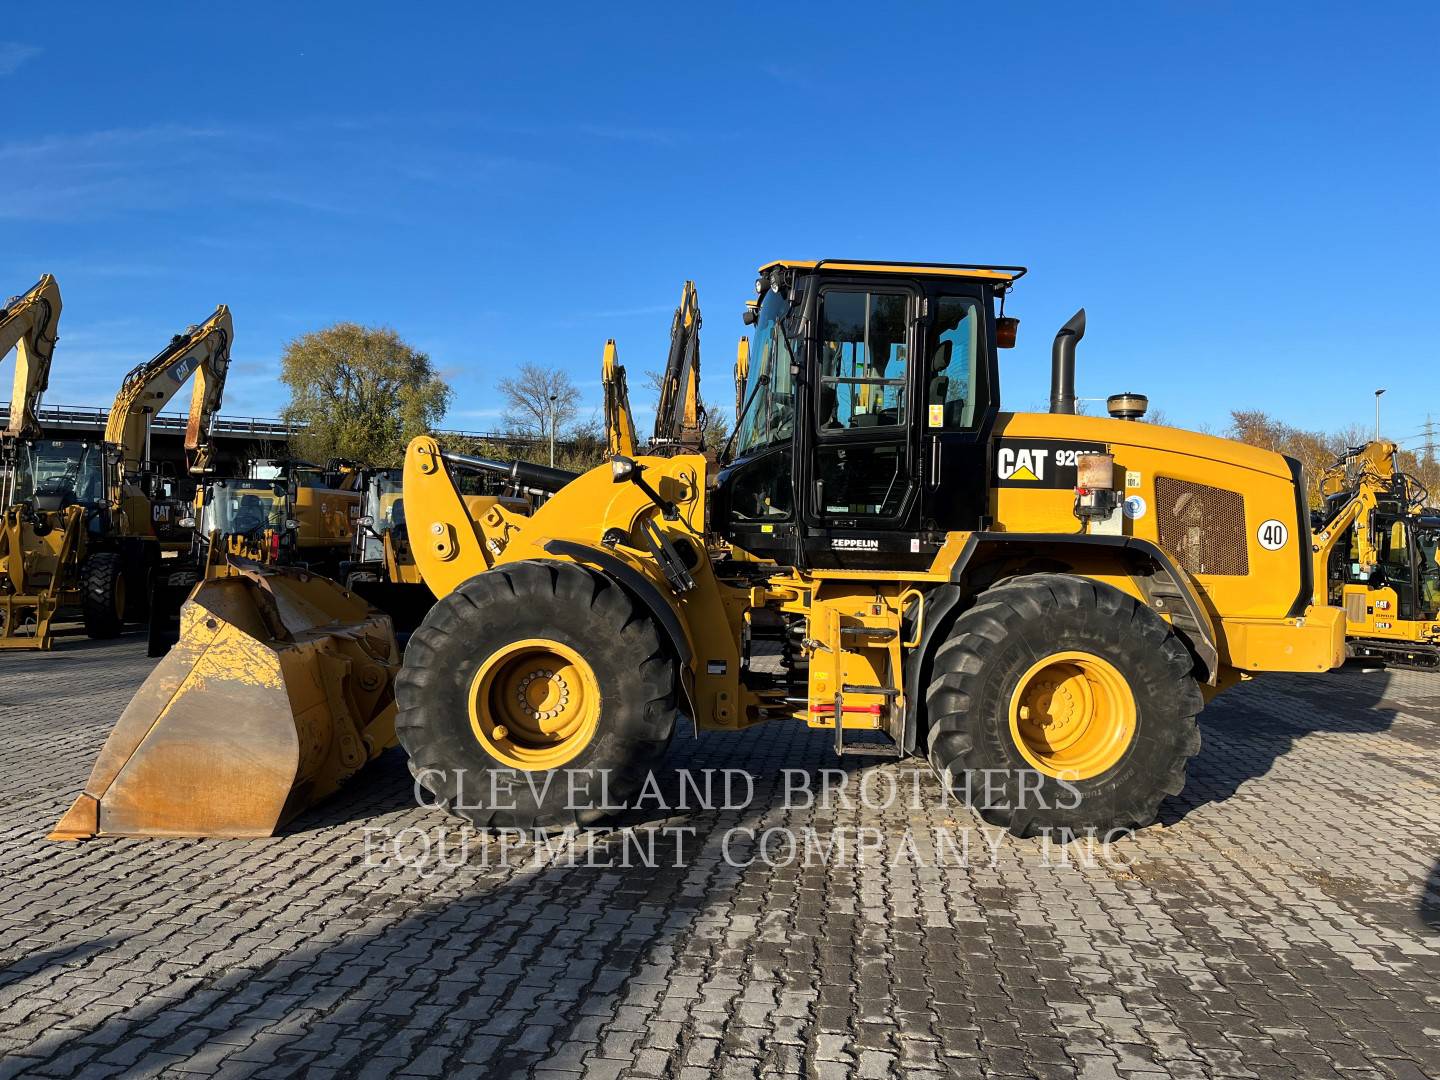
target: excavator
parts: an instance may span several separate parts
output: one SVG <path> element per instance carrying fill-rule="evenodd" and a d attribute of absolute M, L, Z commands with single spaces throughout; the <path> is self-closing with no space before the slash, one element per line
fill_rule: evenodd
<path fill-rule="evenodd" d="M 1348 654 L 1353 657 L 1380 661 L 1389 666 L 1429 670 L 1440 668 L 1440 510 L 1426 507 L 1427 493 L 1418 480 L 1396 467 L 1397 444 L 1380 439 L 1348 450 L 1320 477 L 1319 488 L 1323 500 L 1313 546 L 1316 601 L 1331 603 L 1344 611 Z"/>
<path fill-rule="evenodd" d="M 0 647 L 49 649 L 53 643 L 51 620 L 62 605 L 78 604 L 88 636 L 103 639 L 119 635 L 127 618 L 143 614 L 151 576 L 162 561 L 162 545 L 175 549 L 182 544 L 163 545 L 156 533 L 152 500 L 157 474 L 150 466 L 149 422 L 192 375 L 196 379 L 184 445 L 194 467 L 209 462 L 208 426 L 220 402 L 233 334 L 230 313 L 223 304 L 204 322 L 176 336 L 156 357 L 127 373 L 108 415 L 103 441 L 30 439 L 16 443 L 13 490 L 4 521 L 4 550 L 10 589 Z"/>
<path fill-rule="evenodd" d="M 0 435 L 0 601 L 0 648 L 33 646 L 50 641 L 49 626 L 59 603 L 59 581 L 22 547 L 27 527 L 36 515 L 33 506 L 37 493 L 42 497 L 57 477 L 40 443 L 39 402 L 48 385 L 62 307 L 61 291 L 54 276 L 47 274 L 24 293 L 10 299 L 0 313 L 0 360 L 14 348 L 16 364 L 6 429 Z M 78 541 L 82 510 L 77 506 L 62 513 L 53 541 L 56 551 L 66 556 Z"/>
<path fill-rule="evenodd" d="M 1001 304 L 1026 271 L 1019 266 L 783 259 L 762 266 L 746 320 L 755 330 L 741 416 L 717 474 L 703 453 L 619 455 L 576 478 L 551 478 L 553 495 L 529 517 L 496 506 L 477 520 L 466 510 L 461 477 L 520 468 L 444 449 L 430 436 L 410 442 L 402 486 L 415 563 L 437 601 L 409 642 L 394 688 L 393 732 L 433 801 L 481 828 L 586 826 L 641 795 L 678 730 L 737 731 L 775 719 L 830 733 L 836 755 L 918 756 L 986 821 L 1018 835 L 1109 836 L 1153 822 L 1162 799 L 1180 792 L 1201 739 L 1195 717 L 1213 696 L 1258 672 L 1326 672 L 1344 660 L 1343 613 L 1314 599 L 1304 475 L 1297 460 L 1223 439 L 1138 422 L 1140 395 L 1114 395 L 1110 418 L 1075 415 L 1075 347 L 1086 329 L 1083 309 L 1060 329 L 1053 344 L 1049 413 L 1001 410 L 999 350 L 1013 345 L 1018 323 Z M 202 682 L 178 667 L 146 683 L 108 742 L 86 788 L 52 836 L 153 833 L 264 834 L 284 808 L 333 787 L 334 773 L 298 763 L 329 748 L 292 692 L 250 709 L 238 658 L 266 655 L 225 611 L 189 601 L 189 624 L 227 642 Z M 265 813 L 230 803 L 230 792 L 264 790 Z M 371 747 L 372 730 L 354 727 L 336 694 L 332 718 Z M 239 731 L 231 717 L 255 714 L 254 728 Z M 546 484 L 545 469 L 530 466 L 529 482 Z"/>

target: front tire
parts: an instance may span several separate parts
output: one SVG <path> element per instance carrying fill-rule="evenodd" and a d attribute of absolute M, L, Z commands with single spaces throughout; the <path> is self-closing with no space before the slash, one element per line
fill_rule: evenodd
<path fill-rule="evenodd" d="M 936 655 L 927 699 L 929 760 L 984 820 L 1023 837 L 1042 833 L 1081 836 L 1141 828 L 1155 820 L 1161 800 L 1184 789 L 1186 763 L 1201 747 L 1196 717 L 1203 706 L 1190 653 L 1170 626 L 1138 601 L 1107 585 L 1067 574 L 1036 574 L 990 590 L 958 618 Z"/>
<path fill-rule="evenodd" d="M 87 635 L 93 639 L 112 639 L 120 635 L 123 629 L 128 589 L 121 556 L 113 552 L 98 552 L 86 559 L 81 569 L 81 596 L 82 618 Z"/>
<path fill-rule="evenodd" d="M 410 639 L 397 683 L 397 736 L 409 755 L 412 775 L 449 809 L 483 828 L 551 828 L 587 824 L 603 816 L 602 805 L 618 805 L 637 793 L 668 747 L 676 719 L 677 667 L 652 616 L 613 580 L 576 564 L 526 560 L 477 575 L 435 604 Z"/>

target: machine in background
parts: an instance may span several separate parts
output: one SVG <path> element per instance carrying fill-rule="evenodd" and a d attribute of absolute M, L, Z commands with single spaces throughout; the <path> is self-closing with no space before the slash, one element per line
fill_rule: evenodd
<path fill-rule="evenodd" d="M 1348 653 L 1354 657 L 1382 661 L 1391 666 L 1431 670 L 1440 669 L 1440 509 L 1425 507 L 1428 495 L 1421 483 L 1396 467 L 1397 446 L 1391 441 L 1374 441 L 1347 451 L 1319 479 L 1324 508 L 1318 512 L 1314 542 L 1314 571 L 1318 602 L 1327 602 L 1344 610 Z"/>

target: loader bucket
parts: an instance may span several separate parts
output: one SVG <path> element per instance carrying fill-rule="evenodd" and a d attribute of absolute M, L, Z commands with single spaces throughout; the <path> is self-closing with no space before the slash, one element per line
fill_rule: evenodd
<path fill-rule="evenodd" d="M 298 812 L 329 795 L 384 749 L 395 745 L 393 681 L 399 662 L 389 619 L 335 583 L 310 573 L 235 561 L 219 577 L 201 582 L 181 609 L 180 640 L 158 664 L 128 705 L 103 747 L 85 789 L 49 836 L 53 839 L 81 839 L 99 835 L 256 837 L 272 835 Z"/>

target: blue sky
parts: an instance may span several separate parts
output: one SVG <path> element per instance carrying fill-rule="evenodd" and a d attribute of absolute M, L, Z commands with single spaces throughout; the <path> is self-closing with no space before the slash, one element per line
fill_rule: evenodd
<path fill-rule="evenodd" d="M 271 416 L 284 402 L 277 361 L 286 340 L 340 318 L 391 326 L 432 356 L 457 390 L 448 425 L 481 430 L 498 422 L 494 381 L 522 360 L 566 367 L 598 410 L 601 346 L 612 335 L 631 374 L 662 364 L 671 313 L 687 276 L 700 288 L 707 395 L 727 405 L 739 314 L 759 263 L 778 256 L 1017 262 L 1032 268 L 1008 307 L 1021 318 L 1020 348 L 1002 357 L 1006 407 L 1041 407 L 1053 331 L 1082 304 L 1090 318 L 1078 365 L 1082 396 L 1141 389 L 1175 422 L 1223 428 L 1230 408 L 1261 407 L 1298 426 L 1333 428 L 1372 422 L 1374 387 L 1386 385 L 1386 434 L 1405 437 L 1439 412 L 1440 78 L 1433 54 L 1440 21 L 1433 6 L 1279 5 L 857 5 L 728 7 L 711 15 L 678 14 L 673 6 L 249 4 L 226 15 L 211 5 L 77 6 L 51 14 L 63 35 L 14 19 L 0 48 L 0 89 L 9 104 L 0 149 L 0 292 L 20 291 L 46 270 L 59 276 L 66 302 L 49 403 L 108 404 L 124 371 L 224 300 L 235 311 L 236 347 L 225 412 Z"/>

